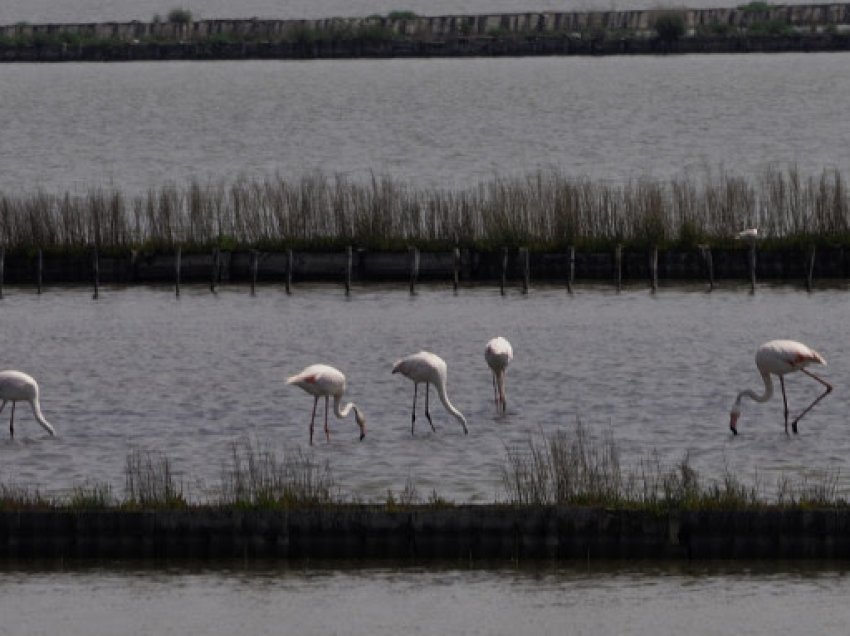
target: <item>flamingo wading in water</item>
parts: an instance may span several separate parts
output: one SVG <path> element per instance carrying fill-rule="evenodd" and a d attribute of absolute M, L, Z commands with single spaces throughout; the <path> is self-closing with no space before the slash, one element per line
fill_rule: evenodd
<path fill-rule="evenodd" d="M 506 370 L 513 358 L 513 353 L 511 345 L 504 337 L 499 336 L 492 339 L 488 342 L 485 351 L 485 359 L 492 372 L 495 401 L 497 409 L 501 409 L 502 413 L 506 412 L 506 403 L 505 382 Z"/>
<path fill-rule="evenodd" d="M 422 383 L 426 383 L 425 413 L 432 430 L 436 431 L 429 412 L 429 388 L 431 384 L 435 385 L 439 397 L 444 406 L 460 423 L 465 434 L 469 434 L 465 419 L 461 412 L 452 405 L 447 396 L 446 390 L 447 372 L 447 366 L 444 360 L 433 353 L 422 351 L 399 359 L 393 366 L 392 373 L 400 373 L 414 382 L 414 396 L 411 420 L 411 433 L 413 435 L 416 415 L 416 401 L 418 385 Z"/>
<path fill-rule="evenodd" d="M 804 367 L 813 364 L 826 365 L 826 360 L 818 353 L 800 342 L 789 340 L 774 340 L 765 343 L 759 347 L 756 353 L 756 365 L 764 383 L 764 391 L 760 396 L 751 390 L 744 390 L 738 393 L 730 414 L 730 428 L 737 436 L 737 422 L 741 412 L 741 401 L 745 397 L 760 403 L 767 402 L 773 394 L 772 374 L 778 376 L 783 395 L 785 426 L 785 432 L 788 433 L 788 420 L 789 412 L 784 380 L 786 374 L 798 371 L 813 378 L 825 387 L 825 391 L 817 398 L 792 421 L 792 431 L 798 433 L 797 422 L 821 400 L 832 391 L 832 385 Z"/>
<path fill-rule="evenodd" d="M 298 374 L 290 377 L 286 380 L 286 384 L 293 384 L 301 388 L 315 398 L 310 424 L 310 444 L 313 444 L 314 423 L 317 405 L 320 397 L 325 397 L 325 405 L 324 428 L 327 441 L 330 441 L 328 422 L 328 408 L 330 396 L 334 397 L 334 413 L 336 417 L 342 419 L 346 417 L 353 408 L 355 419 L 360 429 L 360 440 L 364 439 L 366 432 L 366 420 L 361 410 L 351 401 L 341 409 L 342 398 L 346 388 L 346 379 L 344 374 L 337 369 L 328 365 L 320 364 L 315 364 L 307 367 Z"/>
<path fill-rule="evenodd" d="M 14 421 L 15 405 L 17 401 L 28 401 L 37 420 L 52 437 L 56 432 L 42 414 L 39 401 L 39 387 L 34 378 L 27 374 L 16 370 L 0 371 L 0 411 L 5 407 L 7 401 L 12 401 L 10 424 L 10 436 L 14 438 Z"/>

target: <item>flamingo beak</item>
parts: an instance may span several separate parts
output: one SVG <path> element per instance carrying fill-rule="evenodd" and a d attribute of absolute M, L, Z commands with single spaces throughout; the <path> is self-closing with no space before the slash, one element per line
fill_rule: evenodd
<path fill-rule="evenodd" d="M 733 411 L 730 415 L 730 422 L 729 426 L 734 435 L 738 435 L 737 428 L 737 422 L 740 416 L 740 412 L 735 412 Z"/>

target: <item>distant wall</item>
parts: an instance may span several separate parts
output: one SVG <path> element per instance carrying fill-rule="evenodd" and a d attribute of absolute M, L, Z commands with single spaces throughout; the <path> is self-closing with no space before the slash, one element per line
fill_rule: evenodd
<path fill-rule="evenodd" d="M 314 20 L 268 20 L 258 19 L 226 20 L 198 20 L 183 25 L 164 22 L 92 23 L 84 24 L 20 24 L 0 26 L 0 37 L 12 38 L 69 34 L 128 42 L 150 40 L 197 42 L 216 36 L 226 36 L 240 40 L 275 41 L 295 38 L 304 31 L 331 32 L 363 27 L 378 26 L 412 39 L 424 39 L 454 36 L 483 36 L 497 31 L 503 33 L 578 33 L 592 29 L 643 31 L 652 30 L 657 15 L 671 10 L 628 10 L 624 11 L 556 12 L 418 17 L 407 19 L 390 19 L 385 17 L 333 18 Z M 763 12 L 746 11 L 736 8 L 675 10 L 683 16 L 687 28 L 695 29 L 702 25 L 721 24 L 743 28 L 758 22 L 776 22 L 803 29 L 829 25 L 850 25 L 850 4 L 822 4 L 818 5 L 782 5 Z"/>

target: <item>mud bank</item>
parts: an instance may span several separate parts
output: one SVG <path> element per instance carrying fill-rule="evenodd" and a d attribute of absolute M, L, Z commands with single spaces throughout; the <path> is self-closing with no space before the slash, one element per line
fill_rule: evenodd
<path fill-rule="evenodd" d="M 844 559 L 850 557 L 850 510 L 714 511 L 656 513 L 637 511 L 552 507 L 465 506 L 442 509 L 416 509 L 396 512 L 364 507 L 287 511 L 244 511 L 204 510 L 151 512 L 49 512 L 29 511 L 0 513 L 0 558 L 176 558 L 385 559 L 421 561 L 443 559 L 481 560 L 700 559 Z"/>

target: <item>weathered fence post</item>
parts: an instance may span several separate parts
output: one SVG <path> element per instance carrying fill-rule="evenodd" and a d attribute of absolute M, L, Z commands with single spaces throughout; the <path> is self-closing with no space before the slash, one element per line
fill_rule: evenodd
<path fill-rule="evenodd" d="M 461 256 L 459 247 L 455 247 L 453 251 L 453 291 L 457 294 L 459 283 L 459 273 L 461 261 Z"/>
<path fill-rule="evenodd" d="M 749 264 L 749 271 L 751 286 L 750 293 L 755 293 L 756 287 L 756 242 L 754 239 L 750 239 L 749 258 L 748 257 Z"/>
<path fill-rule="evenodd" d="M 713 291 L 714 284 L 713 261 L 711 250 L 709 245 L 705 244 L 701 244 L 697 246 L 703 261 L 709 285 L 709 292 Z"/>
<path fill-rule="evenodd" d="M 175 257 L 175 293 L 178 298 L 180 295 L 181 273 L 182 251 L 182 247 L 178 246 L 176 250 Z"/>
<path fill-rule="evenodd" d="M 622 286 L 622 245 L 617 244 L 615 248 L 615 273 L 616 287 L 618 294 L 621 290 Z"/>
<path fill-rule="evenodd" d="M 810 248 L 808 257 L 807 278 L 807 291 L 810 292 L 812 291 L 813 283 L 813 273 L 815 262 L 816 252 L 816 248 L 813 244 Z"/>
<path fill-rule="evenodd" d="M 287 264 L 286 273 L 285 290 L 287 295 L 291 294 L 291 289 L 293 266 L 293 253 L 291 249 L 287 249 Z"/>
<path fill-rule="evenodd" d="M 567 252 L 567 277 L 566 284 L 568 293 L 572 294 L 574 289 L 572 289 L 575 273 L 575 250 L 574 246 L 569 246 Z"/>
<path fill-rule="evenodd" d="M 250 262 L 251 284 L 251 296 L 255 295 L 256 285 L 258 273 L 258 250 L 254 249 L 250 251 Z"/>
<path fill-rule="evenodd" d="M 220 271 L 220 250 L 215 247 L 212 253 L 211 271 L 210 290 L 212 293 L 216 293 L 216 286 L 218 282 Z"/>
<path fill-rule="evenodd" d="M 651 248 L 649 265 L 651 284 L 651 292 L 656 294 L 658 283 L 658 246 L 654 246 Z"/>
<path fill-rule="evenodd" d="M 418 247 L 409 247 L 410 267 L 410 294 L 415 294 L 415 286 L 417 282 L 419 272 L 420 260 L 420 255 Z"/>
<path fill-rule="evenodd" d="M 353 265 L 353 250 L 351 245 L 346 248 L 346 263 L 345 286 L 345 292 L 346 296 L 349 296 L 351 291 L 352 269 Z"/>
<path fill-rule="evenodd" d="M 528 294 L 530 285 L 530 256 L 528 247 L 524 247 L 519 250 L 520 259 L 523 269 L 523 288 L 522 290 L 523 294 Z"/>
<path fill-rule="evenodd" d="M 501 295 L 505 295 L 505 290 L 507 273 L 508 263 L 508 248 L 503 248 L 502 268 L 501 281 L 500 289 Z"/>
<path fill-rule="evenodd" d="M 40 247 L 37 252 L 37 293 L 40 294 L 42 293 L 43 267 L 43 253 Z"/>
<path fill-rule="evenodd" d="M 94 290 L 93 295 L 93 299 L 97 300 L 99 296 L 99 256 L 97 246 L 94 246 L 92 256 L 93 278 Z"/>

